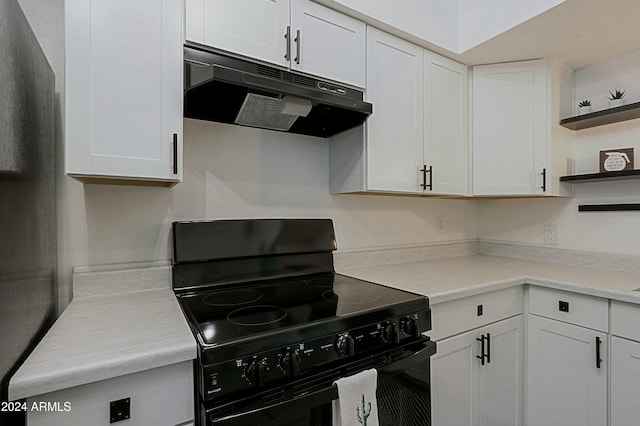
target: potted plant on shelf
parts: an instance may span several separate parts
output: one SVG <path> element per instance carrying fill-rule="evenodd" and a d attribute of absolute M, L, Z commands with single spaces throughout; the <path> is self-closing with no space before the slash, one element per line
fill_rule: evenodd
<path fill-rule="evenodd" d="M 587 100 L 583 100 L 578 103 L 578 113 L 581 114 L 590 113 L 592 109 L 592 105 L 590 99 L 585 99 Z"/>
<path fill-rule="evenodd" d="M 624 103 L 624 99 L 625 91 L 616 89 L 614 93 L 610 91 L 609 101 L 610 107 L 616 107 L 620 106 Z"/>

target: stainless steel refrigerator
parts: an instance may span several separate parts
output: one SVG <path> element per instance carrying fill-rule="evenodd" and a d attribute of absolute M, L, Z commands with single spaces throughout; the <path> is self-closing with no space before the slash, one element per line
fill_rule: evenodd
<path fill-rule="evenodd" d="M 54 74 L 27 21 L 17 0 L 0 0 L 0 374 L 2 387 L 0 392 L 3 402 L 7 397 L 7 387 L 10 377 L 52 324 L 56 316 L 57 295 L 56 250 L 54 87 Z M 0 426 L 22 424 L 22 415 L 11 415 L 0 412 Z"/>

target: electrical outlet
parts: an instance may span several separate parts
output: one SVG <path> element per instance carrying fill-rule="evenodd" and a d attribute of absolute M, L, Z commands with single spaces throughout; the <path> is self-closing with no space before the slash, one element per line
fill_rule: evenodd
<path fill-rule="evenodd" d="M 127 398 L 119 400 L 110 402 L 110 423 L 114 423 L 130 419 L 130 398 Z"/>
<path fill-rule="evenodd" d="M 544 244 L 549 245 L 558 245 L 558 230 L 557 225 L 553 224 L 544 224 L 543 227 L 543 238 Z"/>
<path fill-rule="evenodd" d="M 436 233 L 440 233 L 444 232 L 445 226 L 445 222 L 446 216 L 442 215 L 438 215 L 436 218 Z"/>

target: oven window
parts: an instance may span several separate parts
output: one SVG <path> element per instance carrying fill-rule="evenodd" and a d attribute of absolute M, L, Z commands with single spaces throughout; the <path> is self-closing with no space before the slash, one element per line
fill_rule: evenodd
<path fill-rule="evenodd" d="M 381 426 L 431 426 L 430 385 L 429 369 L 428 368 L 413 368 L 391 377 L 379 381 L 377 393 L 379 422 Z"/>

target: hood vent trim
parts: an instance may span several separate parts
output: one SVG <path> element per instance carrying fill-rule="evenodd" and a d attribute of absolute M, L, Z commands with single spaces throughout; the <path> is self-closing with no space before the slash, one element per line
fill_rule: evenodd
<path fill-rule="evenodd" d="M 256 67 L 256 72 L 257 74 L 267 76 L 272 78 L 281 79 L 283 78 L 281 70 L 259 64 L 257 64 Z"/>

